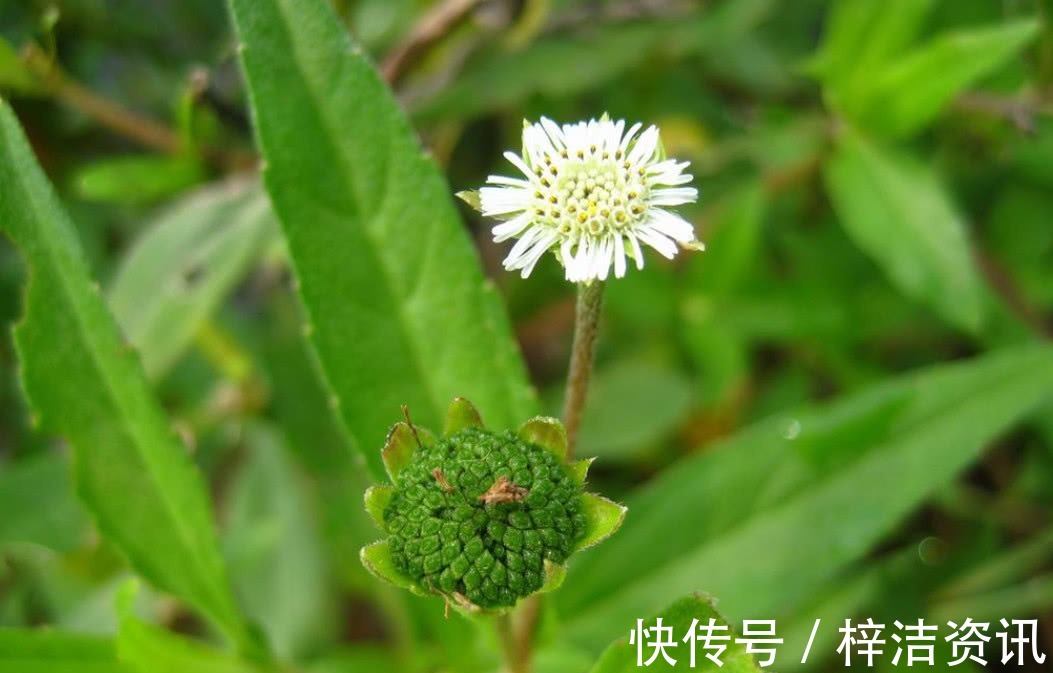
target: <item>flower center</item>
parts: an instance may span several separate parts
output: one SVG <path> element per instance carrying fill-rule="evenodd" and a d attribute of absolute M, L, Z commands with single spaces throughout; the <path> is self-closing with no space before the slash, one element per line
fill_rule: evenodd
<path fill-rule="evenodd" d="M 600 237 L 630 229 L 642 221 L 648 197 L 648 190 L 643 169 L 622 158 L 619 151 L 615 158 L 573 158 L 553 161 L 546 156 L 546 166 L 537 168 L 540 185 L 534 195 L 534 212 L 539 223 L 556 228 L 565 239 L 576 240 L 583 236 Z"/>

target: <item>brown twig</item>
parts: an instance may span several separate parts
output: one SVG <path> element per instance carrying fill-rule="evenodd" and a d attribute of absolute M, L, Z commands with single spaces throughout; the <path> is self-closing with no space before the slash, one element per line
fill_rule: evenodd
<path fill-rule="evenodd" d="M 1043 111 L 1043 103 L 1040 97 L 1030 94 L 1013 97 L 1006 97 L 984 92 L 965 92 L 954 101 L 954 108 L 968 112 L 976 112 L 983 113 L 1006 119 L 1022 132 L 1030 134 L 1035 132 L 1036 128 L 1035 118 Z"/>
<path fill-rule="evenodd" d="M 424 55 L 430 47 L 439 41 L 456 27 L 483 0 L 444 0 L 424 15 L 405 40 L 394 48 L 385 58 L 381 67 L 381 74 L 389 85 L 394 85 L 403 77 L 410 67 Z"/>
<path fill-rule="evenodd" d="M 1047 323 L 1041 314 L 1017 286 L 1010 274 L 1003 269 L 993 257 L 979 249 L 974 249 L 974 256 L 980 269 L 991 287 L 1002 299 L 1009 310 L 1025 325 L 1037 335 L 1048 340 L 1053 339 L 1053 325 Z"/>
<path fill-rule="evenodd" d="M 141 116 L 97 94 L 70 78 L 36 44 L 30 44 L 23 51 L 23 59 L 28 68 L 50 94 L 109 128 L 146 146 L 170 154 L 180 153 L 184 144 L 175 132 L 154 120 Z"/>

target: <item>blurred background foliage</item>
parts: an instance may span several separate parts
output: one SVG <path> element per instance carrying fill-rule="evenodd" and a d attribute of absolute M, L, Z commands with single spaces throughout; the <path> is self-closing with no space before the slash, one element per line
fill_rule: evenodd
<path fill-rule="evenodd" d="M 332 0 L 348 30 L 378 64 L 455 192 L 506 170 L 500 151 L 517 146 L 523 117 L 570 121 L 602 114 L 660 124 L 669 154 L 690 160 L 702 197 L 688 212 L 708 250 L 667 263 L 652 256 L 644 270 L 610 285 L 595 380 L 578 451 L 599 457 L 590 476 L 598 490 L 630 504 L 627 526 L 611 543 L 583 557 L 546 614 L 538 670 L 586 671 L 602 647 L 658 608 L 695 589 L 714 593 L 729 618 L 777 618 L 789 644 L 776 669 L 791 671 L 814 617 L 825 618 L 809 669 L 833 668 L 837 619 L 867 615 L 886 618 L 1040 617 L 1044 650 L 1053 648 L 1053 368 L 1039 345 L 1053 336 L 1053 6 L 1049 0 L 594 0 L 455 1 Z M 364 574 L 356 550 L 376 537 L 360 505 L 369 477 L 348 448 L 306 348 L 281 232 L 258 183 L 247 95 L 226 10 L 214 0 L 0 1 L 0 83 L 73 221 L 95 278 L 212 493 L 226 564 L 241 605 L 277 655 L 310 671 L 480 669 L 495 666 L 494 643 L 466 622 L 442 619 L 441 605 L 389 592 Z M 69 481 L 67 451 L 32 427 L 12 342 L 4 336 L 0 355 L 0 627 L 53 626 L 105 636 L 131 617 L 114 609 L 114 594 L 129 570 L 120 552 L 93 528 Z M 527 282 L 499 270 L 504 249 L 489 242 L 487 224 L 462 208 L 485 269 L 504 295 L 522 353 L 545 410 L 558 411 L 573 319 L 573 293 L 555 262 L 543 264 Z M 143 615 L 178 632 L 203 635 L 209 628 L 170 596 L 144 587 L 135 598 Z M 21 314 L 26 267 L 15 246 L 0 242 L 0 316 L 10 326 Z"/>

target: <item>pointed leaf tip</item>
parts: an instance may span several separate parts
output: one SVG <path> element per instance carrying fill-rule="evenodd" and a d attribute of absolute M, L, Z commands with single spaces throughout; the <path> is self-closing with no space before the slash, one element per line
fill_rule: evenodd
<path fill-rule="evenodd" d="M 421 595 L 421 591 L 411 579 L 401 574 L 396 568 L 392 558 L 390 546 L 388 540 L 382 540 L 363 547 L 360 552 L 360 559 L 363 565 L 368 571 L 379 579 L 400 588 L 408 589 Z"/>
<path fill-rule="evenodd" d="M 464 190 L 455 193 L 455 195 L 474 209 L 478 211 L 481 210 L 481 200 L 479 190 Z"/>
<path fill-rule="evenodd" d="M 571 476 L 575 482 L 579 487 L 583 487 L 587 477 L 588 471 L 592 464 L 597 458 L 591 457 L 572 462 L 569 466 Z"/>
<path fill-rule="evenodd" d="M 394 487 L 383 485 L 374 485 L 367 489 L 364 495 L 365 509 L 378 528 L 383 532 L 387 532 L 385 527 L 383 514 L 394 494 Z"/>
<path fill-rule="evenodd" d="M 469 427 L 481 427 L 484 425 L 481 417 L 475 406 L 465 398 L 457 397 L 451 403 L 448 410 L 445 422 L 444 431 L 444 436 L 449 436 Z"/>
<path fill-rule="evenodd" d="M 561 462 L 567 460 L 568 446 L 566 431 L 563 425 L 557 419 L 549 417 L 535 417 L 525 422 L 518 430 L 518 435 L 523 439 L 547 449 L 557 456 Z"/>
<path fill-rule="evenodd" d="M 601 542 L 615 533 L 621 527 L 627 512 L 626 507 L 601 496 L 590 493 L 585 493 L 582 498 L 583 513 L 586 519 L 587 524 L 585 536 L 577 545 L 577 550 L 585 549 Z"/>
<path fill-rule="evenodd" d="M 412 461 L 413 456 L 417 449 L 423 446 L 434 444 L 436 438 L 427 430 L 415 425 L 411 426 L 406 422 L 399 422 L 392 427 L 387 437 L 382 453 L 382 458 L 390 479 L 394 482 L 399 472 Z"/>

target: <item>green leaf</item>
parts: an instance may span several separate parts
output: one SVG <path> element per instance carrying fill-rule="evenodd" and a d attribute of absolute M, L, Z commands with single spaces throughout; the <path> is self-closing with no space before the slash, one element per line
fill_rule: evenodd
<path fill-rule="evenodd" d="M 119 618 L 119 626 L 116 643 L 118 659 L 131 671 L 138 673 L 185 673 L 190 670 L 199 673 L 259 673 L 256 667 L 206 645 L 175 634 L 141 620 L 132 614 L 132 602 L 137 586 L 133 579 L 120 589 L 117 598 Z"/>
<path fill-rule="evenodd" d="M 1053 527 L 1049 527 L 1032 538 L 987 560 L 950 581 L 938 591 L 937 595 L 941 597 L 952 597 L 995 590 L 1014 582 L 1024 582 L 1042 569 L 1043 565 L 1053 554 Z"/>
<path fill-rule="evenodd" d="M 701 588 L 720 596 L 722 608 L 731 616 L 775 618 L 828 588 L 830 580 L 896 529 L 896 525 L 976 458 L 981 449 L 1053 393 L 1053 348 L 1025 347 L 980 357 L 967 363 L 940 366 L 879 385 L 831 404 L 771 418 L 666 471 L 628 501 L 632 513 L 617 536 L 605 543 L 604 554 L 584 554 L 571 565 L 569 579 L 556 597 L 569 639 L 596 648 L 641 615 L 676 595 Z"/>
<path fill-rule="evenodd" d="M 143 577 L 189 602 L 208 616 L 235 642 L 248 647 L 248 634 L 236 608 L 218 550 L 209 499 L 201 476 L 176 438 L 151 393 L 136 354 L 123 341 L 91 278 L 74 229 L 37 163 L 9 106 L 0 100 L 0 225 L 25 255 L 31 272 L 25 299 L 26 314 L 14 333 L 21 366 L 23 387 L 43 429 L 65 437 L 74 449 L 74 472 L 79 494 L 97 519 L 99 530 L 120 548 Z"/>
<path fill-rule="evenodd" d="M 714 624 L 728 626 L 727 630 L 717 634 L 729 636 L 726 650 L 718 656 L 712 652 L 721 661 L 720 666 L 708 658 L 701 644 L 696 645 L 696 662 L 692 670 L 728 673 L 758 673 L 762 670 L 743 644 L 736 642 L 737 633 L 716 610 L 713 600 L 697 594 L 678 600 L 668 607 L 645 621 L 644 628 L 651 628 L 660 617 L 663 627 L 671 627 L 675 645 L 665 650 L 677 664 L 672 666 L 659 654 L 646 670 L 687 670 L 690 665 L 690 647 L 681 639 L 689 633 L 696 618 L 702 625 L 709 625 L 712 618 Z M 634 673 L 642 669 L 638 662 L 638 644 L 630 644 L 626 635 L 610 645 L 592 669 L 590 673 Z M 654 651 L 645 641 L 642 649 L 643 661 L 647 662 Z M 626 621 L 626 632 L 636 627 L 636 620 Z"/>
<path fill-rule="evenodd" d="M 478 411 L 471 402 L 463 398 L 455 398 L 450 405 L 447 412 L 443 432 L 444 436 L 449 436 L 469 427 L 483 427 L 483 422 Z"/>
<path fill-rule="evenodd" d="M 510 427 L 536 412 L 536 403 L 496 290 L 482 276 L 476 254 L 456 214 L 447 185 L 435 165 L 425 156 L 393 97 L 325 0 L 231 0 L 232 15 L 242 44 L 241 57 L 250 91 L 258 140 L 266 160 L 264 179 L 287 240 L 314 346 L 343 419 L 376 477 L 383 474 L 379 450 L 396 409 L 406 404 L 424 427 L 440 427 L 449 400 L 459 395 L 472 400 L 493 427 Z"/>
<path fill-rule="evenodd" d="M 935 0 L 844 0 L 830 5 L 821 47 L 805 67 L 808 72 L 822 80 L 836 107 L 856 110 L 859 101 L 873 84 L 873 73 L 884 66 L 915 38 Z"/>
<path fill-rule="evenodd" d="M 76 190 L 83 199 L 129 205 L 139 205 L 150 204 L 183 190 L 201 181 L 204 177 L 203 168 L 194 156 L 139 155 L 103 159 L 89 164 L 81 168 L 74 177 Z"/>
<path fill-rule="evenodd" d="M 523 50 L 486 52 L 472 62 L 458 78 L 431 98 L 413 103 L 414 114 L 420 117 L 470 117 L 489 111 L 511 107 L 532 95 L 564 96 L 599 87 L 650 58 L 658 56 L 670 61 L 699 52 L 714 54 L 733 45 L 766 17 L 777 4 L 771 0 L 739 0 L 719 4 L 685 20 L 625 21 L 540 39 Z M 465 195 L 464 200 L 470 204 L 473 197 Z"/>
<path fill-rule="evenodd" d="M 566 566 L 545 559 L 544 563 L 545 579 L 544 583 L 539 592 L 546 593 L 557 590 L 562 584 L 566 575 Z"/>
<path fill-rule="evenodd" d="M 731 294 L 747 280 L 755 276 L 757 265 L 763 263 L 760 253 L 768 201 L 763 185 L 760 180 L 751 180 L 737 187 L 719 203 L 717 215 L 706 231 L 706 254 L 690 256 L 689 264 L 693 285 L 709 294 L 723 296 Z"/>
<path fill-rule="evenodd" d="M 367 489 L 364 496 L 365 506 L 368 513 L 375 524 L 382 532 L 386 532 L 384 523 L 383 514 L 387 506 L 390 502 L 395 490 L 393 487 L 385 485 L 373 485 Z"/>
<path fill-rule="evenodd" d="M 385 440 L 381 455 L 382 460 L 389 478 L 394 483 L 402 469 L 411 462 L 414 454 L 421 446 L 434 444 L 436 440 L 431 432 L 414 424 L 412 426 L 407 422 L 398 422 L 391 428 Z"/>
<path fill-rule="evenodd" d="M 28 457 L 9 465 L 0 465 L 0 548 L 9 543 L 34 543 L 62 553 L 81 547 L 88 537 L 88 523 L 85 511 L 74 496 L 67 462 L 60 454 L 49 453 Z"/>
<path fill-rule="evenodd" d="M 408 578 L 398 571 L 395 567 L 388 540 L 384 540 L 373 543 L 362 548 L 360 555 L 360 559 L 363 565 L 376 577 L 397 587 L 408 589 L 416 593 L 421 593 L 420 589 Z"/>
<path fill-rule="evenodd" d="M 566 430 L 559 420 L 549 417 L 535 417 L 523 423 L 518 430 L 519 437 L 526 441 L 542 447 L 548 450 L 562 462 L 567 459 L 568 445 Z"/>
<path fill-rule="evenodd" d="M 872 85 L 856 117 L 864 126 L 889 135 L 902 136 L 915 132 L 935 118 L 947 103 L 970 86 L 1007 63 L 1039 34 L 1039 21 L 1028 19 L 1006 22 L 1002 24 L 983 28 L 950 32 L 939 36 L 887 68 L 872 75 Z"/>
<path fill-rule="evenodd" d="M 307 673 L 347 673 L 355 671 L 383 671 L 389 673 L 401 673 L 406 670 L 405 652 L 398 652 L 392 647 L 360 641 L 353 644 L 343 645 L 338 649 L 328 649 L 318 657 L 312 657 L 311 661 L 299 668 Z"/>
<path fill-rule="evenodd" d="M 328 402 L 316 362 L 300 330 L 300 312 L 291 288 L 286 287 L 269 294 L 266 311 L 257 316 L 256 329 L 246 332 L 262 342 L 254 344 L 253 354 L 264 378 L 271 383 L 270 409 L 280 425 L 289 449 L 300 466 L 308 473 L 320 500 L 320 517 L 327 545 L 327 557 L 342 560 L 330 567 L 343 585 L 354 590 L 366 587 L 375 588 L 377 584 L 361 564 L 355 561 L 363 542 L 375 538 L 376 528 L 363 506 L 363 494 L 371 482 L 362 454 L 352 449 L 346 439 L 345 430 Z"/>
<path fill-rule="evenodd" d="M 604 541 L 618 531 L 626 517 L 627 508 L 604 497 L 591 493 L 585 493 L 582 498 L 583 513 L 587 522 L 585 535 L 577 545 L 578 550 L 585 549 Z"/>
<path fill-rule="evenodd" d="M 327 584 L 328 575 L 322 547 L 321 533 L 314 517 L 316 504 L 298 467 L 290 460 L 282 437 L 269 425 L 254 424 L 245 429 L 245 444 L 252 453 L 227 495 L 226 531 L 223 540 L 228 566 L 244 610 L 253 623 L 260 626 L 276 656 L 287 660 L 300 656 L 324 640 L 333 621 L 330 600 L 335 593 Z"/>
<path fill-rule="evenodd" d="M 692 396 L 691 383 L 683 374 L 675 369 L 647 362 L 622 362 L 597 372 L 587 401 L 576 452 L 582 455 L 598 456 L 606 460 L 623 460 L 635 458 L 644 450 L 650 449 L 667 437 L 686 419 L 691 409 Z"/>
<path fill-rule="evenodd" d="M 839 138 L 836 154 L 825 164 L 824 173 L 827 189 L 840 222 L 854 242 L 880 265 L 893 283 L 904 293 L 929 304 L 953 325 L 973 333 L 981 326 L 983 301 L 982 283 L 974 266 L 965 228 L 958 214 L 931 170 L 913 159 L 873 143 L 851 130 L 846 130 Z"/>
<path fill-rule="evenodd" d="M 155 379 L 161 377 L 187 349 L 200 327 L 243 277 L 250 265 L 276 234 L 276 224 L 263 191 L 252 182 L 233 182 L 199 190 L 168 208 L 148 226 L 122 261 L 109 292 L 109 303 L 124 333 L 139 352 L 148 375 Z"/>
<path fill-rule="evenodd" d="M 129 669 L 117 661 L 113 639 L 47 629 L 31 630 L 0 629 L 0 670 L 9 673 L 129 673 Z"/>
<path fill-rule="evenodd" d="M 5 39 L 0 36 L 0 90 L 8 89 L 21 94 L 35 94 L 40 92 L 42 88 L 37 78 L 32 74 L 11 44 Z"/>
<path fill-rule="evenodd" d="M 595 456 L 590 458 L 582 459 L 569 463 L 569 469 L 573 480 L 580 486 L 584 486 L 590 466 L 596 460 Z"/>

